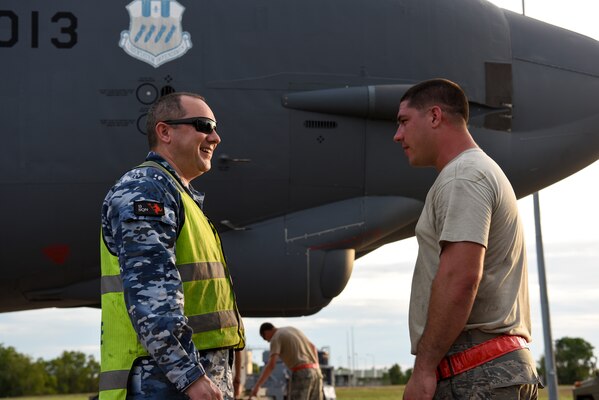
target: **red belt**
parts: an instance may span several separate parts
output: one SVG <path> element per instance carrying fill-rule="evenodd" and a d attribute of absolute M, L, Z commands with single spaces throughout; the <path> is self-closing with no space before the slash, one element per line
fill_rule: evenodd
<path fill-rule="evenodd" d="M 305 364 L 300 364 L 290 369 L 294 372 L 304 369 L 318 368 L 319 366 L 319 364 L 315 363 L 309 363 Z"/>
<path fill-rule="evenodd" d="M 458 353 L 453 354 L 444 358 L 437 367 L 437 379 L 440 380 L 449 378 L 469 370 L 501 356 L 516 350 L 522 349 L 527 347 L 526 339 L 520 336 L 502 335 L 495 338 L 491 339 Z"/>

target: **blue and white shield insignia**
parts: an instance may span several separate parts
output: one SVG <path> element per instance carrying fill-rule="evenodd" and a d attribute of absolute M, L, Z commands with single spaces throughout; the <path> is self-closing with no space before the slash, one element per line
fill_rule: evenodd
<path fill-rule="evenodd" d="M 122 32 L 119 44 L 128 54 L 153 66 L 157 67 L 167 62 L 180 57 L 192 46 L 190 34 L 182 31 L 181 19 L 185 8 L 175 0 L 135 0 L 126 6 L 130 16 L 130 30 Z"/>

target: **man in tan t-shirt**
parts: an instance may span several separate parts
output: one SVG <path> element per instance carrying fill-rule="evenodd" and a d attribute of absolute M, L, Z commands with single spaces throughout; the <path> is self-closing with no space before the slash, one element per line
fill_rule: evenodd
<path fill-rule="evenodd" d="M 318 354 L 316 346 L 299 330 L 293 327 L 285 327 L 277 328 L 267 322 L 261 325 L 260 334 L 263 339 L 270 343 L 270 349 L 269 360 L 253 389 L 250 397 L 256 396 L 259 389 L 269 377 L 276 365 L 279 356 L 283 362 L 292 372 L 288 400 L 323 400 L 323 381 L 318 360 Z"/>
<path fill-rule="evenodd" d="M 462 89 L 455 83 L 442 79 L 434 79 L 412 86 L 401 99 L 397 119 L 398 127 L 394 139 L 401 144 L 411 166 L 434 166 L 439 174 L 428 194 L 416 228 L 419 250 L 412 282 L 409 322 L 412 351 L 416 356 L 413 372 L 404 392 L 404 399 L 465 399 L 473 398 L 514 399 L 536 399 L 539 381 L 534 360 L 526 346 L 531 339 L 531 327 L 524 236 L 515 195 L 510 183 L 500 167 L 477 146 L 468 130 L 468 101 Z"/>

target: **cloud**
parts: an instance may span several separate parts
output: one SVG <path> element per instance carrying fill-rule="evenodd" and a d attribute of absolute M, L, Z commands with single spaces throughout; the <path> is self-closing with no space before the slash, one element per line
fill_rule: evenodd
<path fill-rule="evenodd" d="M 99 361 L 100 327 L 100 310 L 85 308 L 61 309 L 52 308 L 0 314 L 0 342 L 5 346 L 12 346 L 18 351 L 35 359 L 40 358 L 48 360 L 57 357 L 64 351 L 78 351 L 92 355 Z"/>

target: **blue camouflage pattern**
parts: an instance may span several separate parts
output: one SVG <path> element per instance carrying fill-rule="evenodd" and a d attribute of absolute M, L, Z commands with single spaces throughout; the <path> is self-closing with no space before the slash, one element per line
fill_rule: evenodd
<path fill-rule="evenodd" d="M 232 367 L 234 359 L 234 352 L 229 349 L 221 349 L 223 350 L 209 351 L 200 353 L 200 362 L 206 372 L 206 374 L 222 392 L 224 400 L 234 400 L 233 375 Z"/>
<path fill-rule="evenodd" d="M 175 246 L 178 234 L 183 225 L 185 216 L 180 193 L 170 177 L 157 168 L 142 167 L 133 169 L 120 178 L 108 193 L 102 205 L 102 230 L 105 243 L 110 252 L 118 256 L 125 303 L 130 319 L 140 341 L 151 357 L 142 359 L 136 366 L 136 372 L 141 378 L 137 384 L 138 393 L 148 392 L 150 397 L 134 397 L 139 398 L 163 398 L 152 393 L 167 390 L 173 391 L 187 398 L 182 392 L 192 383 L 206 373 L 197 350 L 192 341 L 192 330 L 187 324 L 187 319 L 184 315 L 184 301 L 182 281 L 176 265 Z M 133 204 L 139 201 L 155 202 L 163 205 L 164 215 L 135 215 Z M 145 160 L 157 162 L 179 180 L 177 172 L 158 154 L 150 152 Z M 199 207 L 203 207 L 204 195 L 190 186 L 186 189 Z"/>
<path fill-rule="evenodd" d="M 127 398 L 140 399 L 189 399 L 184 393 L 178 391 L 166 378 L 164 374 L 157 374 L 155 370 L 156 366 L 149 357 L 145 357 L 137 359 L 131 371 L 129 389 Z M 234 400 L 232 380 L 232 351 L 225 349 L 221 350 L 201 352 L 199 361 L 206 372 L 206 376 L 221 390 L 224 400 Z"/>

